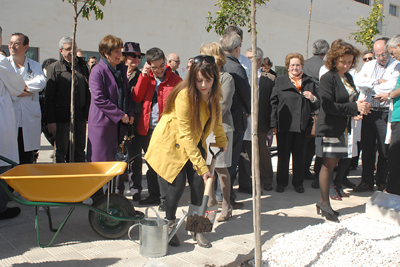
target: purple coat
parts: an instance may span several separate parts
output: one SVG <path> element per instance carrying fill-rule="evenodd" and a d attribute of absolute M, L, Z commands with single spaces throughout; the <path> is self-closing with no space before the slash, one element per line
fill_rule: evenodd
<path fill-rule="evenodd" d="M 88 124 L 87 162 L 93 162 L 110 161 L 115 160 L 115 156 L 118 145 L 126 130 L 126 125 L 119 122 L 125 113 L 117 107 L 118 99 L 118 86 L 112 73 L 101 59 L 100 61 L 91 71 L 89 78 L 89 85 L 91 92 L 91 102 L 89 111 Z M 133 102 L 129 85 L 126 75 L 126 67 L 123 65 L 122 74 L 124 82 L 127 104 L 127 113 L 129 117 L 134 116 Z M 118 138 L 118 125 L 121 124 L 120 131 L 120 138 Z"/>

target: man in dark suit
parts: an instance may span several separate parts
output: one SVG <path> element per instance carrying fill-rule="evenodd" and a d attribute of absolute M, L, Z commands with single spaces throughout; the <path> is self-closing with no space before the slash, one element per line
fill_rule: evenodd
<path fill-rule="evenodd" d="M 244 133 L 247 127 L 247 118 L 251 111 L 251 91 L 246 72 L 238 60 L 241 48 L 241 38 L 236 32 L 232 31 L 222 36 L 220 42 L 222 48 L 226 54 L 226 63 L 224 66 L 224 70 L 232 75 L 235 85 L 235 90 L 231 111 L 234 122 L 234 131 L 232 143 L 233 143 L 232 162 L 232 166 L 228 168 L 232 183 L 231 186 L 233 186 L 233 182 L 235 178 L 236 169 L 239 161 L 243 139 Z M 235 208 L 240 208 L 244 205 L 241 203 L 237 203 L 231 198 L 231 205 Z"/>
<path fill-rule="evenodd" d="M 326 40 L 318 39 L 313 44 L 313 57 L 306 60 L 303 70 L 304 73 L 313 78 L 313 79 L 319 85 L 319 73 L 320 69 L 324 64 L 324 58 L 329 49 L 329 44 Z M 316 162 L 314 166 L 315 176 L 310 172 L 310 166 L 315 153 L 315 138 L 310 138 L 306 137 L 305 141 L 306 145 L 305 164 L 305 169 L 304 178 L 314 180 L 312 184 L 312 188 L 319 188 L 318 174 L 321 167 L 321 159 L 316 158 Z"/>

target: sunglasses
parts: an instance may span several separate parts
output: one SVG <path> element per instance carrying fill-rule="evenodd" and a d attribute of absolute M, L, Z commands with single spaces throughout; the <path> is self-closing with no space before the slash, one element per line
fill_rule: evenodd
<path fill-rule="evenodd" d="M 127 53 L 124 55 L 129 56 L 135 59 L 137 58 L 140 59 L 142 58 L 142 55 L 139 54 L 139 55 L 132 53 Z"/>
<path fill-rule="evenodd" d="M 363 58 L 364 63 L 365 62 L 373 60 L 373 57 L 365 57 L 367 58 Z"/>
<path fill-rule="evenodd" d="M 213 56 L 205 55 L 199 55 L 194 58 L 194 63 L 197 64 L 203 62 L 204 60 L 209 63 L 214 64 L 215 64 L 215 58 Z"/>

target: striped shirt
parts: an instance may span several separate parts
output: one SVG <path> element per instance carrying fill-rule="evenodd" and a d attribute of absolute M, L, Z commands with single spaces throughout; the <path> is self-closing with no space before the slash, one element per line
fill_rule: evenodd
<path fill-rule="evenodd" d="M 389 107 L 389 103 L 388 101 L 380 103 L 379 101 L 374 99 L 373 96 L 376 93 L 373 91 L 374 87 L 378 85 L 378 79 L 382 79 L 390 62 L 390 59 L 384 66 L 378 63 L 380 62 L 376 61 L 375 67 L 372 73 L 371 78 L 375 79 L 375 81 L 371 90 L 367 90 L 365 93 L 367 102 L 372 104 L 372 107 L 387 108 Z"/>

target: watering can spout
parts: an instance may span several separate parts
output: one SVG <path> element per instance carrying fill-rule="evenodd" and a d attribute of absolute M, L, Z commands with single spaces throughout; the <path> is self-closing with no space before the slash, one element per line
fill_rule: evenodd
<path fill-rule="evenodd" d="M 182 224 L 185 220 L 187 216 L 187 212 L 183 210 L 182 209 L 183 215 L 181 219 L 180 219 L 174 228 L 171 232 L 168 237 L 168 242 L 169 242 L 179 229 L 180 228 Z"/>

